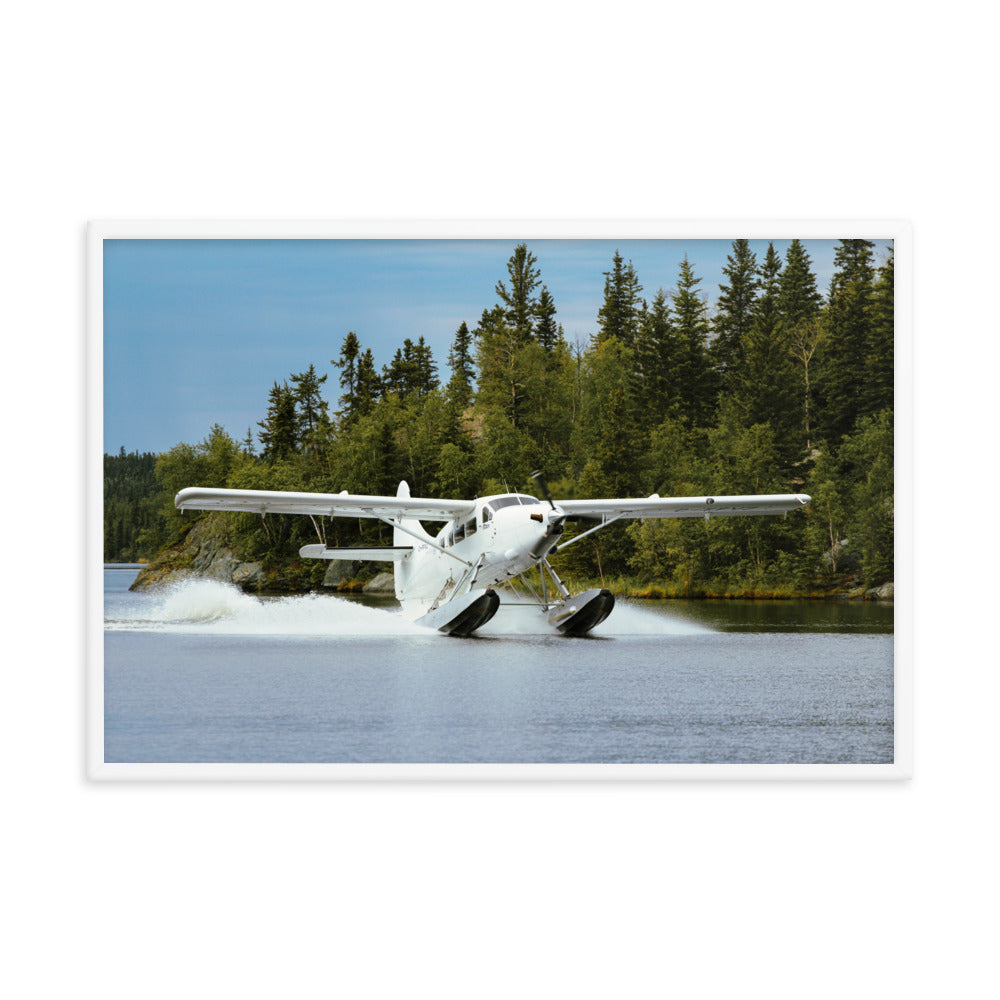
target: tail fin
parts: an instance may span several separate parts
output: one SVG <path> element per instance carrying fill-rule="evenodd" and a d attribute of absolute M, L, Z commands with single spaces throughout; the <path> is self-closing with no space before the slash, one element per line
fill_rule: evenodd
<path fill-rule="evenodd" d="M 395 520 L 395 524 L 405 526 L 409 531 L 402 531 L 397 527 L 393 529 L 393 546 L 413 546 L 415 541 L 414 535 L 432 541 L 431 537 L 425 530 L 419 520 L 407 518 L 400 514 Z M 401 595 L 405 590 L 412 569 L 411 554 L 396 562 L 394 568 L 394 582 L 397 599 L 401 599 Z M 400 499 L 410 499 L 410 488 L 405 480 L 399 483 L 396 496 Z"/>

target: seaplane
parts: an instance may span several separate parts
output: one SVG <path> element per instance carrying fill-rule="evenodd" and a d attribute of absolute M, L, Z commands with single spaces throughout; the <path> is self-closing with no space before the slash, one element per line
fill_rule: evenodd
<path fill-rule="evenodd" d="M 549 563 L 550 556 L 621 519 L 700 518 L 785 514 L 809 504 L 811 498 L 805 494 L 681 497 L 652 496 L 632 499 L 552 499 L 542 473 L 533 474 L 545 502 L 525 493 L 506 493 L 465 500 L 412 497 L 406 481 L 400 483 L 395 497 L 340 493 L 336 494 L 188 487 L 175 496 L 176 509 L 309 515 L 321 541 L 300 547 L 299 557 L 332 560 L 393 562 L 394 588 L 404 616 L 452 636 L 469 637 L 493 618 L 504 603 L 535 606 L 547 625 L 566 636 L 585 636 L 610 616 L 616 600 L 607 588 L 594 588 L 572 595 Z M 327 547 L 322 529 L 322 518 L 374 518 L 394 529 L 391 546 Z M 566 522 L 574 518 L 593 526 L 563 541 Z M 435 536 L 422 523 L 445 522 Z"/>

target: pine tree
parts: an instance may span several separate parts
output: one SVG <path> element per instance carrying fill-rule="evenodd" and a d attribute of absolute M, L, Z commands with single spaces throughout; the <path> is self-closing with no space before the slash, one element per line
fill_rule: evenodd
<path fill-rule="evenodd" d="M 520 350 L 522 346 L 515 331 L 507 324 L 503 307 L 497 306 L 490 310 L 484 310 L 474 334 L 479 375 L 477 405 L 484 411 L 495 407 L 500 409 L 514 428 L 519 426 L 521 410 L 524 404 L 524 388 L 522 374 L 520 370 Z"/>
<path fill-rule="evenodd" d="M 665 292 L 660 288 L 649 307 L 642 310 L 635 351 L 636 357 L 635 367 L 640 376 L 635 385 L 638 418 L 643 429 L 659 425 L 678 405 L 676 377 L 682 361 L 682 351 Z"/>
<path fill-rule="evenodd" d="M 276 381 L 269 393 L 269 400 L 266 418 L 257 424 L 262 428 L 259 434 L 263 450 L 262 455 L 265 461 L 272 462 L 286 458 L 297 452 L 299 421 L 296 411 L 295 396 L 286 383 L 279 385 Z"/>
<path fill-rule="evenodd" d="M 769 424 L 774 433 L 783 466 L 788 468 L 801 457 L 802 431 L 801 397 L 798 392 L 792 357 L 779 309 L 781 261 L 771 242 L 760 268 L 760 293 L 753 309 L 753 321 L 744 341 L 743 360 L 732 377 L 730 397 L 742 426 L 749 427 L 758 424 Z"/>
<path fill-rule="evenodd" d="M 802 324 L 815 320 L 822 306 L 822 298 L 816 287 L 816 280 L 811 268 L 811 261 L 801 241 L 797 239 L 793 239 L 786 253 L 784 268 L 781 273 L 779 285 L 780 289 L 778 303 L 785 329 L 791 330 Z"/>
<path fill-rule="evenodd" d="M 448 392 L 450 396 L 460 408 L 465 408 L 470 404 L 473 394 L 474 367 L 472 356 L 472 336 L 464 320 L 457 331 L 447 360 L 452 372 L 448 385 Z"/>
<path fill-rule="evenodd" d="M 612 270 L 605 273 L 604 300 L 598 315 L 598 341 L 603 342 L 611 337 L 616 337 L 625 347 L 634 348 L 639 324 L 640 308 L 639 294 L 642 290 L 631 260 L 626 264 L 617 249 L 613 257 Z"/>
<path fill-rule="evenodd" d="M 289 376 L 295 387 L 294 394 L 300 417 L 300 435 L 304 439 L 313 435 L 321 421 L 325 418 L 327 405 L 320 395 L 320 388 L 326 381 L 328 376 L 325 374 L 321 377 L 317 375 L 314 365 L 310 364 L 307 371 Z"/>
<path fill-rule="evenodd" d="M 778 327 L 780 320 L 779 302 L 780 292 L 780 277 L 782 262 L 772 243 L 769 243 L 767 251 L 758 271 L 760 294 L 754 304 L 751 317 L 751 326 L 772 330 Z"/>
<path fill-rule="evenodd" d="M 737 239 L 732 242 L 732 253 L 727 256 L 727 265 L 722 270 L 729 280 L 729 284 L 720 284 L 720 294 L 717 304 L 717 313 L 713 322 L 715 337 L 712 343 L 712 353 L 715 363 L 725 380 L 731 370 L 738 367 L 743 357 L 745 339 L 752 325 L 757 291 L 759 284 L 756 256 L 751 250 L 748 239 Z"/>
<path fill-rule="evenodd" d="M 535 256 L 527 249 L 527 245 L 523 243 L 517 245 L 513 254 L 508 261 L 507 266 L 510 282 L 510 289 L 501 281 L 496 284 L 495 291 L 503 306 L 505 319 L 519 343 L 529 342 L 534 336 L 534 320 L 537 310 L 537 301 L 533 293 L 539 282 L 540 274 Z"/>
<path fill-rule="evenodd" d="M 806 448 L 811 448 L 813 379 L 811 365 L 820 343 L 823 329 L 821 318 L 822 298 L 818 291 L 809 256 L 800 240 L 793 239 L 786 253 L 785 264 L 780 276 L 778 302 L 782 326 L 785 332 L 789 352 L 799 373 L 800 407 Z"/>
<path fill-rule="evenodd" d="M 376 369 L 371 349 L 367 349 L 358 357 L 355 375 L 355 411 L 358 416 L 365 416 L 369 414 L 382 394 L 382 382 Z"/>
<path fill-rule="evenodd" d="M 874 285 L 870 307 L 870 324 L 865 372 L 865 383 L 863 395 L 863 407 L 866 414 L 875 414 L 884 410 L 892 410 L 894 402 L 894 248 L 890 247 L 887 261 L 879 271 Z"/>
<path fill-rule="evenodd" d="M 405 339 L 402 348 L 397 350 L 390 365 L 383 369 L 383 384 L 386 392 L 394 393 L 401 399 L 407 399 L 412 395 L 418 397 L 425 396 L 438 386 L 437 367 L 429 347 L 421 335 L 416 344 L 409 338 Z"/>
<path fill-rule="evenodd" d="M 383 367 L 381 379 L 384 391 L 395 395 L 400 398 L 404 397 L 412 380 L 412 342 L 408 338 L 402 347 L 397 349 L 389 365 Z"/>
<path fill-rule="evenodd" d="M 539 295 L 535 311 L 536 319 L 535 336 L 542 347 L 548 352 L 554 351 L 559 338 L 559 329 L 554 319 L 556 308 L 551 295 L 546 286 L 543 285 Z"/>
<path fill-rule="evenodd" d="M 680 275 L 677 288 L 672 297 L 674 324 L 679 344 L 677 364 L 671 378 L 685 419 L 697 426 L 704 426 L 710 419 L 715 404 L 716 388 L 714 376 L 709 363 L 707 344 L 709 329 L 705 303 L 695 287 L 702 281 L 695 275 L 686 255 L 680 266 Z"/>
<path fill-rule="evenodd" d="M 360 345 L 359 340 L 355 332 L 351 331 L 346 336 L 338 359 L 331 360 L 331 364 L 341 369 L 339 380 L 340 386 L 344 391 L 339 400 L 342 408 L 339 412 L 343 418 L 350 419 L 354 412 L 356 404 L 357 361 L 360 351 Z"/>
<path fill-rule="evenodd" d="M 822 431 L 831 443 L 838 442 L 852 430 L 858 418 L 864 414 L 864 401 L 867 354 L 870 341 L 870 309 L 873 287 L 872 242 L 864 239 L 841 239 L 835 255 L 835 272 L 831 281 L 822 367 L 817 390 L 822 407 L 820 417 Z"/>
<path fill-rule="evenodd" d="M 425 396 L 438 387 L 437 366 L 429 346 L 425 342 L 425 338 L 420 336 L 416 345 L 411 346 L 411 358 L 413 377 L 411 389 L 419 396 Z"/>

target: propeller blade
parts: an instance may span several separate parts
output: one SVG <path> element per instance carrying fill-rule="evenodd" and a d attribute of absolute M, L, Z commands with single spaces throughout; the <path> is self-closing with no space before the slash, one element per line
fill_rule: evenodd
<path fill-rule="evenodd" d="M 540 470 L 536 470 L 531 476 L 538 484 L 544 498 L 548 502 L 554 511 L 556 508 L 548 488 L 547 483 L 543 474 Z"/>

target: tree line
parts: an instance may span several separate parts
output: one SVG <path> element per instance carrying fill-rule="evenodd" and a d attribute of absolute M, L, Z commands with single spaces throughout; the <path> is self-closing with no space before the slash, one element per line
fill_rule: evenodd
<path fill-rule="evenodd" d="M 192 485 L 394 495 L 399 479 L 408 479 L 414 495 L 470 497 L 513 489 L 531 490 L 533 469 L 546 472 L 554 497 L 806 492 L 813 496 L 811 507 L 789 518 L 648 521 L 610 526 L 559 556 L 564 576 L 657 585 L 669 592 L 830 586 L 854 576 L 870 587 L 893 578 L 893 253 L 876 262 L 871 240 L 839 240 L 829 289 L 822 295 L 805 245 L 794 239 L 782 257 L 772 243 L 759 259 L 746 239 L 733 240 L 712 315 L 692 264 L 685 256 L 670 288 L 661 286 L 647 299 L 634 264 L 616 251 L 603 276 L 603 298 L 591 337 L 569 344 L 536 257 L 524 242 L 515 247 L 477 323 L 459 325 L 442 372 L 423 338 L 405 340 L 381 370 L 356 331 L 349 331 L 322 373 L 313 365 L 272 384 L 261 421 L 239 443 L 217 424 L 198 445 L 180 444 L 155 459 L 156 499 L 148 499 L 153 521 L 136 518 L 127 527 L 120 503 L 105 504 L 106 551 L 149 554 L 174 537 L 184 521 L 171 502 L 177 489 Z M 242 555 L 280 564 L 319 531 L 331 545 L 388 537 L 382 524 L 338 519 L 312 526 L 307 518 L 234 515 L 233 538 Z M 138 455 L 105 457 L 112 478 Z"/>
<path fill-rule="evenodd" d="M 140 535 L 154 531 L 160 520 L 158 497 L 159 487 L 156 475 L 157 456 L 153 453 L 126 453 L 123 446 L 117 455 L 105 455 L 103 477 L 104 527 L 104 562 L 134 562 L 143 557 L 149 558 L 150 546 L 139 541 Z"/>

